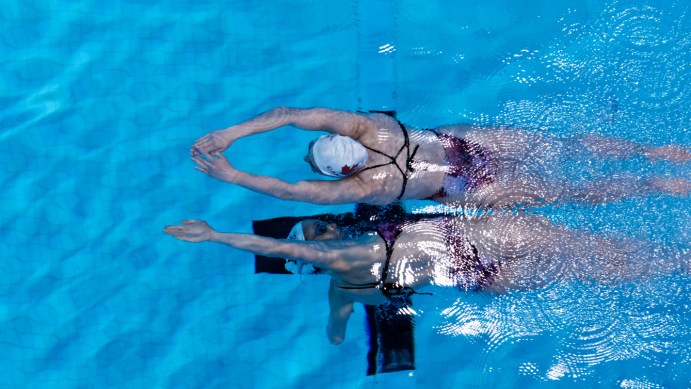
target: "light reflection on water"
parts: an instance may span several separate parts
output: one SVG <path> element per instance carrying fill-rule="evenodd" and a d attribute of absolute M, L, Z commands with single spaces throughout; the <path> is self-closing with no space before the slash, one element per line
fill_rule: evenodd
<path fill-rule="evenodd" d="M 306 2 L 295 8 L 295 2 L 198 2 L 150 7 L 141 1 L 63 5 L 28 0 L 1 8 L 4 87 L 1 142 L 3 241 L 6 252 L 2 264 L 3 355 L 0 382 L 10 386 L 144 386 L 175 384 L 193 386 L 274 386 L 296 376 L 308 385 L 323 386 L 343 377 L 345 387 L 360 379 L 364 337 L 353 319 L 349 342 L 336 348 L 326 347 L 321 320 L 326 309 L 322 285 L 252 274 L 249 257 L 226 248 L 182 246 L 163 237 L 159 228 L 180 217 L 203 216 L 236 231 L 247 231 L 251 221 L 286 214 L 313 214 L 314 205 L 280 202 L 198 176 L 187 161 L 187 150 L 196 135 L 277 105 L 318 106 L 351 109 L 356 99 L 353 79 L 355 30 L 349 3 Z M 650 0 L 539 2 L 450 2 L 396 1 L 400 39 L 396 46 L 398 113 L 403 122 L 420 128 L 457 122 L 518 127 L 544 135 L 574 136 L 594 132 L 652 144 L 691 144 L 690 74 L 691 32 L 689 1 Z M 545 280 L 536 290 L 495 295 L 433 290 L 434 296 L 415 296 L 418 377 L 426 381 L 483 387 L 531 385 L 538 381 L 578 382 L 582 379 L 625 387 L 679 386 L 689 382 L 690 277 L 660 277 L 612 286 L 563 279 L 564 268 L 556 262 L 537 274 Z M 652 196 L 595 206 L 572 202 L 526 209 L 572 229 L 643 241 L 652 246 L 684 250 L 677 259 L 688 258 L 691 231 L 689 198 Z M 291 179 L 302 173 L 303 134 L 286 128 L 234 149 L 240 167 Z M 591 178 L 582 167 L 614 173 L 690 175 L 688 165 L 636 162 L 599 164 L 578 158 L 568 171 L 576 178 Z M 520 167 L 525 176 L 543 175 L 562 155 L 543 147 Z M 415 210 L 479 216 L 490 212 L 483 206 L 462 210 L 426 203 Z M 510 252 L 519 259 L 534 254 L 536 234 Z M 657 267 L 676 257 L 668 251 L 649 251 Z M 547 192 L 548 184 L 533 181 L 523 192 Z M 266 163 L 266 150 L 272 148 L 272 162 L 297 159 L 297 164 Z"/>
<path fill-rule="evenodd" d="M 568 266 L 558 266 L 545 271 L 546 286 L 527 292 L 513 292 L 498 296 L 476 295 L 456 298 L 448 294 L 448 303 L 435 305 L 432 313 L 435 330 L 444 336 L 467 339 L 480 354 L 473 370 L 475 383 L 495 382 L 482 374 L 500 371 L 507 364 L 506 353 L 514 353 L 519 374 L 539 381 L 599 379 L 626 387 L 656 386 L 655 382 L 685 382 L 690 355 L 689 277 L 673 267 L 691 258 L 689 247 L 689 196 L 672 198 L 655 194 L 646 198 L 628 199 L 596 206 L 580 203 L 562 203 L 555 206 L 524 209 L 529 213 L 543 214 L 568 228 L 605 234 L 618 241 L 629 239 L 637 243 L 600 255 L 603 283 L 568 281 L 563 273 Z M 691 28 L 688 5 L 681 2 L 655 6 L 651 2 L 615 1 L 589 18 L 577 18 L 577 11 L 561 20 L 561 31 L 546 47 L 513 47 L 506 51 L 495 41 L 489 49 L 502 59 L 502 68 L 491 66 L 487 74 L 463 71 L 463 87 L 485 81 L 500 83 L 497 113 L 469 112 L 457 107 L 444 115 L 448 122 L 469 122 L 481 125 L 508 125 L 542 133 L 572 136 L 593 132 L 658 145 L 669 143 L 691 143 L 689 97 Z M 584 179 L 592 178 L 587 169 L 603 169 L 608 176 L 625 178 L 651 174 L 691 178 L 690 164 L 656 163 L 640 159 L 626 163 L 618 162 L 598 165 L 596 161 L 582 161 L 570 170 Z M 650 265 L 671 276 L 653 276 L 642 280 L 616 279 L 616 265 L 624 256 L 639 261 L 638 268 Z M 525 167 L 526 176 L 541 176 L 558 157 L 552 150 L 541 150 L 548 158 L 536 155 Z M 641 370 L 637 375 L 623 367 L 618 371 L 631 374 L 623 380 L 608 369 L 623 361 L 640 364 Z M 413 56 L 428 55 L 452 59 L 461 55 L 416 45 Z M 432 91 L 422 94 L 415 110 L 421 118 L 431 114 Z M 530 261 L 536 247 L 527 243 L 513 255 Z M 532 185 L 525 193 L 547 192 L 547 186 Z M 501 85 L 499 78 L 508 76 L 513 82 L 511 87 Z M 426 211 L 440 211 L 444 207 L 420 206 Z M 521 193 L 505 193 L 506 198 L 521 198 Z M 516 83 L 530 88 L 516 91 Z M 584 244 L 583 254 L 592 249 Z M 533 252 L 520 250 L 532 247 Z"/>

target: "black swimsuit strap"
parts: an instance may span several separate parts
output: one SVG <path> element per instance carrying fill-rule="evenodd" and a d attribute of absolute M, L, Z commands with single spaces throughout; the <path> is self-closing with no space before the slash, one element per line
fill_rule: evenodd
<path fill-rule="evenodd" d="M 386 254 L 386 259 L 382 268 L 382 272 L 378 286 L 384 292 L 386 288 L 386 280 L 388 276 L 388 270 L 393 252 L 393 246 L 396 240 L 400 234 L 400 230 L 396 232 L 390 244 L 386 237 L 379 231 L 375 232 L 381 237 L 385 244 Z"/>
<path fill-rule="evenodd" d="M 388 240 L 379 230 L 375 230 L 378 236 L 384 241 L 386 253 L 386 258 L 382 270 L 381 277 L 379 281 L 370 283 L 353 285 L 343 285 L 339 286 L 340 288 L 353 290 L 364 289 L 376 288 L 381 290 L 386 296 L 386 292 L 388 284 L 386 284 L 386 279 L 388 276 L 388 269 L 392 254 L 393 254 L 393 245 L 400 234 L 400 230 L 396 232 L 390 244 Z"/>
<path fill-rule="evenodd" d="M 390 242 L 380 230 L 375 230 L 378 236 L 384 241 L 386 253 L 386 258 L 382 268 L 381 276 L 379 281 L 370 283 L 354 285 L 341 285 L 340 288 L 352 290 L 367 289 L 375 288 L 380 290 L 384 296 L 391 301 L 396 297 L 402 296 L 407 297 L 415 294 L 432 295 L 432 293 L 417 292 L 413 288 L 409 287 L 401 286 L 393 282 L 386 282 L 390 263 L 394 248 L 395 243 L 401 232 L 400 228 L 395 233 Z"/>
<path fill-rule="evenodd" d="M 431 293 L 417 292 L 412 287 L 401 286 L 393 282 L 386 282 L 388 275 L 388 270 L 395 243 L 401 232 L 400 228 L 394 235 L 390 244 L 381 232 L 376 231 L 379 236 L 384 240 L 387 254 L 385 262 L 382 271 L 381 278 L 378 284 L 378 287 L 386 297 L 390 300 L 394 297 L 399 296 L 410 296 L 414 294 L 419 294 L 432 295 Z"/>
<path fill-rule="evenodd" d="M 384 286 L 384 293 L 390 300 L 394 297 L 400 296 L 404 296 L 408 297 L 415 294 L 422 295 L 434 295 L 429 292 L 416 292 L 413 288 L 409 287 L 399 286 L 393 283 L 389 283 Z"/>
<path fill-rule="evenodd" d="M 401 200 L 405 193 L 408 180 L 408 172 L 413 172 L 414 168 L 412 165 L 414 157 L 420 145 L 416 145 L 411 153 L 408 133 L 403 124 L 397 120 L 397 122 L 404 136 L 404 143 L 395 155 L 391 156 L 380 151 L 369 147 L 365 145 L 363 145 L 366 149 L 386 157 L 390 160 L 390 162 L 368 167 L 361 170 L 362 171 L 373 169 L 393 164 L 402 175 L 402 187 L 400 192 L 396 199 L 397 200 Z M 405 171 L 400 167 L 396 161 L 405 148 L 406 154 Z"/>

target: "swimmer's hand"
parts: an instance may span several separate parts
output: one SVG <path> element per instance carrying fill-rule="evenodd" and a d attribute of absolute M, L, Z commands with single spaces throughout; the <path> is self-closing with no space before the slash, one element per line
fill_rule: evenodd
<path fill-rule="evenodd" d="M 233 167 L 226 158 L 226 157 L 219 153 L 211 154 L 204 153 L 199 155 L 192 155 L 192 161 L 196 163 L 195 169 L 204 173 L 214 178 L 231 183 L 235 183 L 238 172 L 238 170 Z"/>
<path fill-rule="evenodd" d="M 204 220 L 183 220 L 182 225 L 176 226 L 167 226 L 164 228 L 164 232 L 180 240 L 191 242 L 202 242 L 210 240 L 212 238 L 214 231 Z"/>
<path fill-rule="evenodd" d="M 676 145 L 667 145 L 665 146 L 657 147 L 653 148 L 645 153 L 647 157 L 651 160 L 667 160 L 673 162 L 686 162 L 691 161 L 691 152 L 683 147 Z"/>
<path fill-rule="evenodd" d="M 216 130 L 196 140 L 191 149 L 191 155 L 196 156 L 202 154 L 213 154 L 223 152 L 236 140 L 231 131 L 227 130 Z"/>

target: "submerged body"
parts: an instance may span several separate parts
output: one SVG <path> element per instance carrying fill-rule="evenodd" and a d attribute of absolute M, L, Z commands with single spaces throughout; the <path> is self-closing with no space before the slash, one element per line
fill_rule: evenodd
<path fill-rule="evenodd" d="M 688 271 L 689 259 L 680 255 L 666 255 L 666 267 L 657 262 L 652 250 L 634 242 L 616 242 L 600 235 L 574 231 L 554 225 L 543 216 L 502 214 L 483 218 L 439 217 L 395 224 L 384 223 L 356 236 L 350 236 L 335 225 L 313 220 L 302 222 L 303 241 L 275 239 L 246 234 L 218 233 L 202 221 L 185 221 L 179 226 L 169 226 L 164 230 L 178 239 L 195 242 L 214 241 L 262 255 L 297 260 L 312 265 L 331 277 L 329 292 L 330 315 L 327 331 L 330 342 L 341 343 L 345 337 L 346 324 L 355 302 L 376 305 L 421 292 L 426 285 L 452 287 L 464 292 L 480 292 L 501 293 L 511 290 L 525 290 L 537 288 L 565 279 L 576 279 L 584 282 L 613 283 L 627 282 L 658 274 L 667 274 L 677 271 Z M 676 258 L 673 266 L 669 266 L 671 258 Z"/>
<path fill-rule="evenodd" d="M 518 204 L 528 205 L 562 200 L 600 202 L 655 193 L 686 196 L 691 190 L 691 181 L 654 176 L 630 178 L 615 180 L 606 176 L 593 182 L 575 182 L 559 174 L 565 159 L 569 157 L 595 159 L 629 158 L 644 156 L 652 160 L 664 159 L 676 162 L 691 161 L 691 154 L 685 147 L 673 146 L 652 147 L 596 135 L 568 139 L 552 137 L 517 129 L 458 125 L 419 130 L 407 127 L 390 116 L 380 113 L 356 113 L 320 108 L 311 109 L 277 108 L 244 123 L 211 133 L 199 139 L 192 148 L 192 157 L 199 170 L 213 177 L 283 199 L 310 202 L 320 204 L 365 203 L 383 205 L 406 199 L 430 199 L 447 204 L 503 207 Z M 352 138 L 365 153 L 355 161 L 344 151 L 340 164 L 335 150 L 326 162 L 316 161 L 320 153 L 314 153 L 311 145 L 306 159 L 316 172 L 341 177 L 337 180 L 307 180 L 291 184 L 276 178 L 254 175 L 235 169 L 221 153 L 232 145 L 237 139 L 288 125 L 314 131 L 327 131 L 340 136 Z"/>

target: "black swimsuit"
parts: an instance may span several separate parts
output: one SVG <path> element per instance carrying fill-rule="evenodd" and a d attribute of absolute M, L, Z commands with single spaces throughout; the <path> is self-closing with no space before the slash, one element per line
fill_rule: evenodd
<path fill-rule="evenodd" d="M 446 243 L 452 262 L 448 269 L 449 275 L 454 281 L 455 286 L 460 290 L 467 291 L 478 291 L 492 285 L 500 267 L 495 263 L 482 263 L 477 248 L 448 220 L 444 218 L 439 218 L 438 223 L 445 232 L 446 238 Z M 375 226 L 374 230 L 385 243 L 386 253 L 386 259 L 383 265 L 380 280 L 376 282 L 355 285 L 351 284 L 339 286 L 343 289 L 366 289 L 375 288 L 381 290 L 385 297 L 392 302 L 403 300 L 407 301 L 412 294 L 430 294 L 417 292 L 412 288 L 402 286 L 393 282 L 387 282 L 389 267 L 396 240 L 400 236 L 404 223 L 382 223 Z"/>
<path fill-rule="evenodd" d="M 396 200 L 401 200 L 405 193 L 408 179 L 408 173 L 415 171 L 412 165 L 414 157 L 420 145 L 415 146 L 411 153 L 408 133 L 403 124 L 397 120 L 397 122 L 404 136 L 404 143 L 395 155 L 391 156 L 373 148 L 363 145 L 366 149 L 384 156 L 390 160 L 389 162 L 373 166 L 367 167 L 364 169 L 360 170 L 360 172 L 385 166 L 394 165 L 402 175 L 403 181 L 401 190 Z M 397 159 L 405 148 L 406 154 L 405 170 L 398 165 Z"/>
<path fill-rule="evenodd" d="M 442 187 L 428 199 L 443 202 L 445 198 L 459 195 L 495 181 L 498 169 L 489 150 L 477 144 L 431 129 L 422 129 L 422 131 L 429 131 L 436 135 L 444 149 L 449 169 L 445 177 Z M 402 188 L 396 200 L 401 200 L 405 193 L 408 179 L 408 173 L 414 171 L 412 164 L 419 145 L 415 146 L 411 154 L 408 132 L 404 126 L 396 117 L 395 111 L 386 111 L 370 110 L 369 113 L 377 113 L 386 115 L 396 120 L 404 135 L 404 143 L 394 157 L 363 145 L 366 149 L 389 158 L 390 162 L 369 167 L 361 170 L 362 171 L 394 164 L 402 175 Z M 399 166 L 396 160 L 405 148 L 407 156 L 405 170 Z"/>

